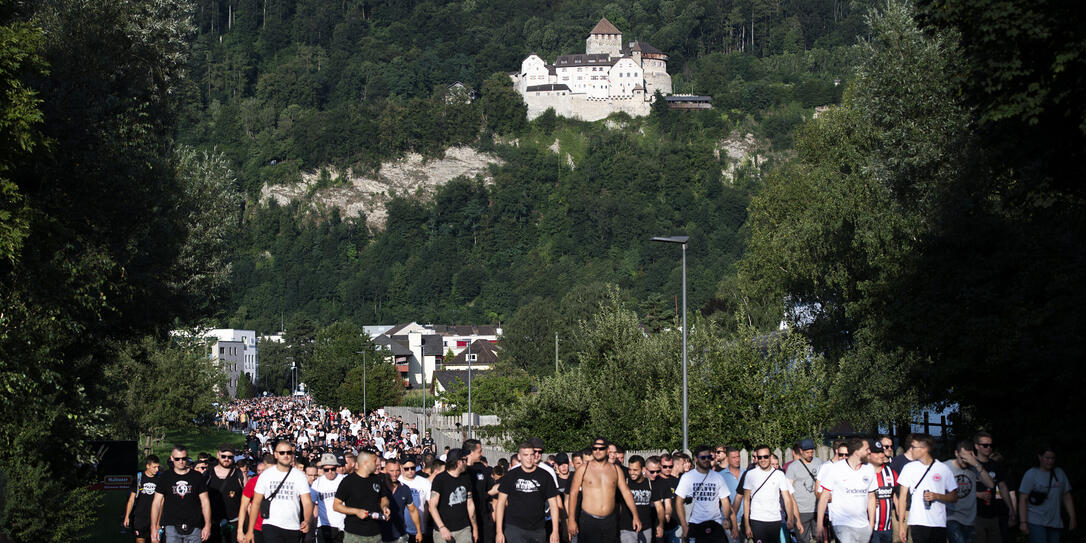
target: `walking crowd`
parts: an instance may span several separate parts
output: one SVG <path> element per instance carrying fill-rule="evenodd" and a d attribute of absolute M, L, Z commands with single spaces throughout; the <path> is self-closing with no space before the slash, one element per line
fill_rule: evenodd
<path fill-rule="evenodd" d="M 805 438 L 794 445 L 792 461 L 783 464 L 767 445 L 755 446 L 751 464 L 743 469 L 739 449 L 727 446 L 696 446 L 691 454 L 627 455 L 621 446 L 599 437 L 581 451 L 543 457 L 544 443 L 537 438 L 527 440 L 508 458 L 487 459 L 478 440 L 467 439 L 460 448 L 437 451 L 433 438 L 399 419 L 379 412 L 360 414 L 313 405 L 307 398 L 267 397 L 231 402 L 220 415 L 220 423 L 247 435 L 244 448 L 222 445 L 214 456 L 203 452 L 193 458 L 183 444 L 174 446 L 163 470 L 158 457 L 148 456 L 131 492 L 123 521 L 140 543 L 221 543 L 856 543 L 1010 543 L 1015 527 L 1033 543 L 1057 543 L 1064 530 L 1078 527 L 1068 478 L 1050 447 L 1039 448 L 1036 465 L 1024 473 L 1016 486 L 997 453 L 992 436 L 984 432 L 956 445 L 953 458 L 937 461 L 935 441 L 926 434 L 910 434 L 901 444 L 903 452 L 894 456 L 892 437 L 852 438 L 833 443 L 833 459 L 824 461 L 815 456 L 815 441 Z"/>

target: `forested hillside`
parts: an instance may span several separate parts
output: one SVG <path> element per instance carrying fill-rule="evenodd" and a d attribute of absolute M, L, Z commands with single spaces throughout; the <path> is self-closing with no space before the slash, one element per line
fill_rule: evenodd
<path fill-rule="evenodd" d="M 792 132 L 815 107 L 838 102 L 856 58 L 852 45 L 863 28 L 864 5 L 831 1 L 639 2 L 623 5 L 601 2 L 381 2 L 349 0 L 207 0 L 200 2 L 180 137 L 183 142 L 223 152 L 234 162 L 241 189 L 251 197 L 234 265 L 234 302 L 221 314 L 233 324 L 273 332 L 295 318 L 325 324 L 345 317 L 359 322 L 504 320 L 530 301 L 555 303 L 576 286 L 618 283 L 655 328 L 671 320 L 679 282 L 677 249 L 650 245 L 649 236 L 682 232 L 690 234 L 690 293 L 693 307 L 707 311 L 728 310 L 727 286 L 742 250 L 746 203 L 764 168 L 791 147 Z M 676 91 L 713 95 L 715 110 L 699 113 L 656 112 L 649 119 L 587 124 L 546 116 L 528 125 L 522 104 L 506 78 L 531 51 L 553 59 L 556 54 L 583 52 L 587 31 L 603 16 L 623 30 L 625 40 L 642 39 L 667 52 Z M 328 167 L 371 173 L 408 150 L 435 157 L 454 144 L 495 151 L 506 163 L 492 172 L 493 184 L 461 179 L 440 190 L 432 201 L 405 195 L 390 202 L 387 228 L 370 233 L 361 219 L 302 203 L 277 208 L 255 200 L 262 184 L 295 183 L 302 172 Z M 760 155 L 748 164 L 729 163 L 720 142 L 750 133 L 763 143 Z M 473 102 L 449 96 L 449 86 L 459 80 L 477 95 Z M 729 166 L 739 173 L 724 180 L 720 172 Z M 560 152 L 548 150 L 558 139 Z"/>

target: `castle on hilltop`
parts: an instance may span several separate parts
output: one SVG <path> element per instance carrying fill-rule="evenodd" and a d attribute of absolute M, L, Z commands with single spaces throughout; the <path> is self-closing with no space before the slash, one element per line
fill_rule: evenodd
<path fill-rule="evenodd" d="M 552 107 L 558 115 L 590 121 L 600 120 L 615 112 L 624 112 L 632 116 L 648 116 L 654 94 L 658 89 L 664 96 L 672 94 L 672 82 L 666 68 L 668 56 L 645 42 L 632 41 L 624 45 L 621 31 L 603 17 L 591 31 L 586 40 L 586 54 L 559 55 L 552 65 L 533 53 L 523 61 L 520 71 L 510 75 L 516 89 L 528 106 L 528 118 L 533 119 Z"/>

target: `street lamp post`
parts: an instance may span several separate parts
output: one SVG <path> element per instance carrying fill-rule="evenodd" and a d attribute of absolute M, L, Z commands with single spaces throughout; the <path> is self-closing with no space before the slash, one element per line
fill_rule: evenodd
<path fill-rule="evenodd" d="M 421 369 L 422 367 L 421 375 L 422 397 L 422 411 L 423 409 L 422 418 L 422 435 L 425 436 L 427 415 L 426 410 L 426 383 L 425 360 L 425 356 L 423 356 L 421 363 Z"/>
<path fill-rule="evenodd" d="M 469 339 L 467 352 L 468 374 L 468 417 L 469 415 L 468 424 L 468 435 L 469 439 L 472 438 L 473 422 L 472 399 L 472 365 L 471 342 Z"/>
<path fill-rule="evenodd" d="M 367 377 L 367 350 L 363 350 L 361 351 L 357 351 L 356 354 L 363 354 L 363 393 L 364 397 L 363 416 L 368 416 L 367 388 L 367 383 L 366 385 Z"/>
<path fill-rule="evenodd" d="M 287 357 L 287 359 L 291 365 L 290 370 L 291 368 L 291 390 L 290 394 L 293 395 L 294 390 L 295 372 L 295 363 L 293 357 Z"/>
<path fill-rule="evenodd" d="M 682 248 L 682 374 L 683 378 L 682 387 L 682 416 L 683 438 L 683 451 L 689 451 L 688 430 L 688 374 L 687 351 L 687 335 L 686 296 L 687 292 L 686 279 L 686 250 L 689 236 L 670 236 L 666 237 L 654 237 L 650 240 L 658 242 L 680 244 Z"/>

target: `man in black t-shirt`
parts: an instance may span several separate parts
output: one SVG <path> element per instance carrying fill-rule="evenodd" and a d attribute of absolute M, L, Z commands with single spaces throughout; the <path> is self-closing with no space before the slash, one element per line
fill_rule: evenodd
<path fill-rule="evenodd" d="M 224 444 L 219 447 L 218 456 L 218 464 L 207 472 L 206 481 L 211 508 L 212 517 L 212 532 L 211 541 L 215 543 L 232 543 L 236 541 L 237 523 L 242 493 L 244 486 L 241 472 L 234 466 L 234 452 L 232 446 Z"/>
<path fill-rule="evenodd" d="M 574 476 L 570 470 L 570 461 L 569 456 L 565 453 L 557 453 L 555 460 L 555 473 L 557 481 L 557 489 L 559 493 L 559 499 L 563 504 L 559 525 L 560 529 L 559 538 L 562 543 L 568 542 L 570 539 L 567 528 L 568 508 L 568 497 L 571 484 Z"/>
<path fill-rule="evenodd" d="M 175 445 L 171 452 L 170 460 L 174 468 L 162 474 L 156 487 L 151 516 L 151 543 L 160 543 L 159 528 L 165 528 L 165 542 L 170 543 L 199 543 L 210 538 L 211 521 L 210 504 L 206 485 L 202 475 L 192 469 L 188 463 L 189 459 L 187 449 L 184 445 Z"/>
<path fill-rule="evenodd" d="M 474 502 L 476 522 L 479 528 L 480 538 L 479 543 L 495 543 L 495 528 L 489 512 L 488 504 L 490 497 L 488 493 L 492 477 L 492 470 L 482 463 L 482 446 L 480 441 L 476 439 L 469 439 L 463 442 L 463 452 L 466 456 L 466 474 L 473 484 L 472 490 Z"/>
<path fill-rule="evenodd" d="M 151 507 L 159 479 L 160 460 L 156 455 L 149 455 L 145 461 L 145 470 L 138 473 L 131 490 L 123 521 L 124 527 L 131 529 L 138 543 L 146 543 L 150 542 L 151 516 Z"/>
<path fill-rule="evenodd" d="M 387 519 L 391 517 L 390 503 L 388 491 L 380 476 L 375 475 L 377 458 L 373 452 L 366 450 L 360 452 L 356 460 L 356 471 L 344 477 L 335 495 L 333 506 L 334 511 L 347 515 L 344 521 L 345 542 L 376 543 L 381 542 L 381 530 L 380 519 Z"/>
<path fill-rule="evenodd" d="M 675 469 L 676 460 L 671 454 L 665 454 L 660 457 L 660 472 L 654 483 L 654 487 L 658 487 L 657 494 L 660 499 L 664 499 L 665 514 L 664 529 L 665 533 L 664 540 L 670 543 L 679 543 L 681 539 L 681 526 L 673 507 L 676 489 L 680 478 L 676 475 L 679 470 Z"/>
<path fill-rule="evenodd" d="M 527 442 L 521 445 L 518 451 L 519 466 L 510 470 L 501 480 L 497 502 L 495 507 L 497 543 L 543 543 L 547 541 L 545 525 L 547 505 L 553 511 L 559 511 L 558 491 L 553 478 L 549 473 L 537 468 L 537 457 L 534 444 Z M 559 543 L 559 515 L 552 515 L 549 543 Z"/>
<path fill-rule="evenodd" d="M 620 501 L 619 517 L 620 543 L 651 543 L 654 536 L 663 537 L 663 525 L 657 521 L 663 518 L 663 504 L 655 499 L 653 485 L 645 475 L 644 471 L 645 459 L 639 455 L 633 455 L 628 462 L 627 484 L 633 497 L 638 517 L 641 521 L 642 531 L 633 531 L 633 516 L 624 502 Z"/>
<path fill-rule="evenodd" d="M 1016 523 L 1016 510 L 1007 485 L 1008 475 L 1003 465 L 992 458 L 994 440 L 988 432 L 978 432 L 973 439 L 977 459 L 995 484 L 995 488 L 988 488 L 979 478 L 976 483 L 977 512 L 974 535 L 976 543 L 998 543 L 1005 540 L 1005 531 L 1009 520 L 1011 524 Z"/>
<path fill-rule="evenodd" d="M 452 449 L 446 455 L 446 470 L 433 477 L 429 507 L 433 525 L 439 532 L 439 536 L 442 541 L 460 543 L 471 543 L 478 540 L 479 532 L 472 489 L 475 483 L 465 474 L 465 461 L 461 449 Z"/>

